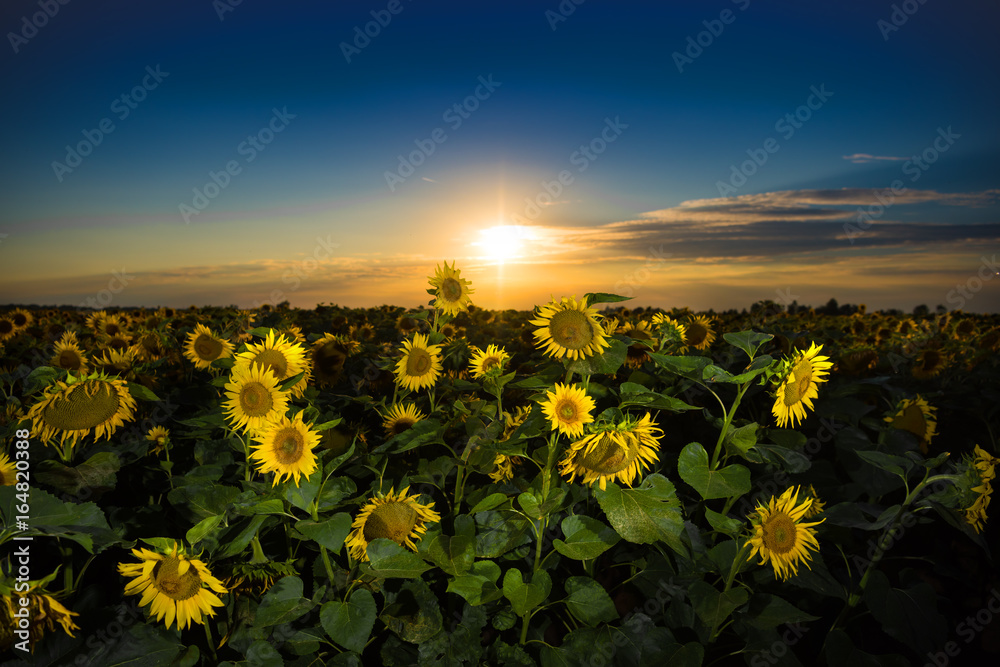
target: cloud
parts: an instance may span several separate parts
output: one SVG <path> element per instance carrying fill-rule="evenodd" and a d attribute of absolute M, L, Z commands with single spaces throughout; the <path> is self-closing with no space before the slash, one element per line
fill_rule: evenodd
<path fill-rule="evenodd" d="M 908 159 L 908 157 L 884 156 L 877 156 L 865 153 L 854 153 L 856 154 L 842 156 L 844 160 L 849 160 L 854 163 L 859 164 L 867 163 L 877 161 L 900 161 Z"/>

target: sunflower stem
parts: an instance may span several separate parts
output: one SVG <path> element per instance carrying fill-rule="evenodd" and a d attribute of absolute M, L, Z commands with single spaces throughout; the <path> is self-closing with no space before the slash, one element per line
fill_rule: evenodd
<path fill-rule="evenodd" d="M 749 541 L 745 541 L 739 549 L 735 556 L 729 572 L 727 576 L 723 591 L 723 595 L 730 590 L 737 574 L 745 562 L 750 549 L 750 545 Z M 713 643 L 722 628 L 718 626 L 718 618 L 711 629 L 709 643 Z"/>
<path fill-rule="evenodd" d="M 202 624 L 205 630 L 205 633 L 208 646 L 213 658 L 213 660 L 217 661 L 217 657 L 214 642 L 207 618 Z"/>
<path fill-rule="evenodd" d="M 463 496 L 464 486 L 464 475 L 465 467 L 464 463 L 457 466 L 457 471 L 455 487 L 455 498 L 453 510 L 453 514 L 458 515 Z"/>
<path fill-rule="evenodd" d="M 722 452 L 724 441 L 729 431 L 734 416 L 738 408 L 749 383 L 740 386 L 735 399 L 732 405 L 728 411 L 724 411 L 724 422 L 715 447 L 710 465 L 710 470 L 714 470 L 717 468 L 720 456 Z"/>

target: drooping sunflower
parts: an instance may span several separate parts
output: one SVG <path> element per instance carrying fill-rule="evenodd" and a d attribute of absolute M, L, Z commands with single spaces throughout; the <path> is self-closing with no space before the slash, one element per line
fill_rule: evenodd
<path fill-rule="evenodd" d="M 570 445 L 560 466 L 560 472 L 571 484 L 578 474 L 581 478 L 581 483 L 588 486 L 598 482 L 600 490 L 605 490 L 607 482 L 617 480 L 629 486 L 649 465 L 658 462 L 659 439 L 663 434 L 662 430 L 652 424 L 649 413 L 637 421 L 629 420 L 617 425 L 607 425 Z"/>
<path fill-rule="evenodd" d="M 270 370 L 257 365 L 253 366 L 235 365 L 232 370 L 230 380 L 224 387 L 228 400 L 223 404 L 231 425 L 246 432 L 255 433 L 264 427 L 268 421 L 275 420 L 284 415 L 288 405 L 288 398 L 286 393 L 277 389 L 278 381 Z"/>
<path fill-rule="evenodd" d="M 300 373 L 305 372 L 304 376 L 288 390 L 293 397 L 302 397 L 311 375 L 311 364 L 307 361 L 305 349 L 301 345 L 288 341 L 283 334 L 275 338 L 275 332 L 271 329 L 263 343 L 249 343 L 246 350 L 236 356 L 236 364 L 267 368 L 273 373 L 279 383 Z"/>
<path fill-rule="evenodd" d="M 170 433 L 167 428 L 158 425 L 151 428 L 146 434 L 145 439 L 151 443 L 148 455 L 152 456 L 156 456 L 168 446 L 169 442 Z"/>
<path fill-rule="evenodd" d="M 133 348 L 127 348 L 123 350 L 106 349 L 100 356 L 95 355 L 91 360 L 95 369 L 110 376 L 115 376 L 127 380 L 131 380 L 135 379 L 135 374 L 134 369 L 137 359 Z"/>
<path fill-rule="evenodd" d="M 550 421 L 552 429 L 571 437 L 582 436 L 585 424 L 593 422 L 593 417 L 591 412 L 596 406 L 594 399 L 586 395 L 585 389 L 578 385 L 566 385 L 557 383 L 552 391 L 547 392 L 545 401 L 541 402 L 543 412 Z"/>
<path fill-rule="evenodd" d="M 412 340 L 406 340 L 400 350 L 404 354 L 395 367 L 396 383 L 406 389 L 415 390 L 432 387 L 436 382 L 443 368 L 441 357 L 441 345 L 429 345 L 427 336 L 422 334 L 415 334 Z"/>
<path fill-rule="evenodd" d="M 803 518 L 808 519 L 813 517 L 823 512 L 825 508 L 825 503 L 821 501 L 813 485 L 810 486 L 806 497 L 812 501 L 810 507 L 804 515 Z"/>
<path fill-rule="evenodd" d="M 253 445 L 250 459 L 258 462 L 257 470 L 261 473 L 275 472 L 273 487 L 285 479 L 293 479 L 297 488 L 302 476 L 308 478 L 316 469 L 316 459 L 313 449 L 320 443 L 320 434 L 303 421 L 303 412 L 299 412 L 291 419 L 285 416 L 268 422 L 254 438 L 258 444 Z"/>
<path fill-rule="evenodd" d="M 456 270 L 454 260 L 451 267 L 445 261 L 443 267 L 436 267 L 435 275 L 428 277 L 430 285 L 436 289 L 436 298 L 434 307 L 449 315 L 456 315 L 467 310 L 470 303 L 470 296 L 475 290 L 469 287 L 472 283 L 460 277 L 461 270 Z"/>
<path fill-rule="evenodd" d="M 675 320 L 664 313 L 655 313 L 652 318 L 652 324 L 656 329 L 663 347 L 683 348 L 685 344 L 685 340 L 687 336 L 687 326 L 684 324 Z"/>
<path fill-rule="evenodd" d="M 387 437 L 391 437 L 404 432 L 426 417 L 413 403 L 394 404 L 385 415 L 383 422 Z"/>
<path fill-rule="evenodd" d="M 699 315 L 689 318 L 685 326 L 684 343 L 685 347 L 691 347 L 701 350 L 706 349 L 714 342 L 716 335 L 712 327 L 713 323 L 711 319 L 706 316 Z"/>
<path fill-rule="evenodd" d="M 631 368 L 636 369 L 640 368 L 645 362 L 650 360 L 648 353 L 656 350 L 656 345 L 649 322 L 641 321 L 637 323 L 628 323 L 619 329 L 620 333 L 633 339 L 633 343 L 627 348 L 626 359 L 626 365 Z"/>
<path fill-rule="evenodd" d="M 494 470 L 488 474 L 494 483 L 501 483 L 512 480 L 514 475 L 514 466 L 520 461 L 519 457 L 500 454 L 496 454 L 494 461 Z"/>
<path fill-rule="evenodd" d="M 134 578 L 124 588 L 125 595 L 142 594 L 139 606 L 151 603 L 150 615 L 155 615 L 157 621 L 163 619 L 168 630 L 176 619 L 177 629 L 186 629 L 193 623 L 204 624 L 203 614 L 210 617 L 215 615 L 214 607 L 221 607 L 225 605 L 215 593 L 224 594 L 228 591 L 219 579 L 214 577 L 207 566 L 201 560 L 187 556 L 176 542 L 168 552 L 160 553 L 146 549 L 132 549 L 131 553 L 142 562 L 138 563 L 119 563 L 118 571 L 122 576 Z"/>
<path fill-rule="evenodd" d="M 501 369 L 510 357 L 503 347 L 490 344 L 485 351 L 477 349 L 470 360 L 469 371 L 474 379 L 480 379 L 484 377 L 488 371 L 494 368 Z"/>
<path fill-rule="evenodd" d="M 602 353 L 610 344 L 598 319 L 600 317 L 596 309 L 588 307 L 585 299 L 577 302 L 575 297 L 564 297 L 557 303 L 554 299 L 548 304 L 538 308 L 538 317 L 528 322 L 540 328 L 533 332 L 536 347 L 544 348 L 545 354 L 558 359 L 567 358 L 574 360 L 585 358 Z"/>
<path fill-rule="evenodd" d="M 911 370 L 913 377 L 920 379 L 925 379 L 933 377 L 940 374 L 947 364 L 947 358 L 943 353 L 935 349 L 925 349 L 920 352 Z"/>
<path fill-rule="evenodd" d="M 335 385 L 341 376 L 345 364 L 353 346 L 338 335 L 327 333 L 313 344 L 311 355 L 312 365 L 315 371 L 317 384 L 324 385 Z"/>
<path fill-rule="evenodd" d="M 785 362 L 781 382 L 776 391 L 776 399 L 772 409 L 773 414 L 776 418 L 778 426 L 784 428 L 789 422 L 794 429 L 797 421 L 805 420 L 807 408 L 813 409 L 812 400 L 818 397 L 817 384 L 828 380 L 826 376 L 833 365 L 828 357 L 819 355 L 822 347 L 813 343 L 807 351 L 797 350 L 792 359 Z"/>
<path fill-rule="evenodd" d="M 55 343 L 53 356 L 49 363 L 55 367 L 78 373 L 87 373 L 88 367 L 85 353 L 79 346 L 74 335 L 70 340 L 64 335 L 59 341 Z"/>
<path fill-rule="evenodd" d="M 506 441 L 510 439 L 516 431 L 527 419 L 531 412 L 531 406 L 523 406 L 518 408 L 512 413 L 504 413 L 505 421 L 504 431 L 500 438 L 501 441 Z"/>
<path fill-rule="evenodd" d="M 0 452 L 0 486 L 12 486 L 16 484 L 16 468 L 14 464 L 10 459 L 6 453 Z"/>
<path fill-rule="evenodd" d="M 917 438 L 921 451 L 926 455 L 932 439 L 936 434 L 936 408 L 932 406 L 918 394 L 915 399 L 903 399 L 897 407 L 895 414 L 885 417 L 884 421 L 893 428 L 905 430 L 911 433 Z"/>
<path fill-rule="evenodd" d="M 366 550 L 372 539 L 387 538 L 416 551 L 415 541 L 419 540 L 427 530 L 426 524 L 440 522 L 440 514 L 433 510 L 433 504 L 426 505 L 418 502 L 419 495 L 407 496 L 408 486 L 396 493 L 391 488 L 386 495 L 378 494 L 363 507 L 352 524 L 352 530 L 345 542 L 353 559 L 364 562 L 368 560 Z"/>
<path fill-rule="evenodd" d="M 194 364 L 197 369 L 201 370 L 208 369 L 216 359 L 228 358 L 232 356 L 233 347 L 231 342 L 214 334 L 209 328 L 202 324 L 197 324 L 193 332 L 188 334 L 184 352 L 184 356 Z"/>
<path fill-rule="evenodd" d="M 29 586 L 26 591 L 16 589 L 14 578 L 0 580 L 0 651 L 5 652 L 11 648 L 14 636 L 13 629 L 19 625 L 15 614 L 21 615 L 23 620 L 23 610 L 28 609 L 27 625 L 29 650 L 33 653 L 37 644 L 47 633 L 55 630 L 57 623 L 69 637 L 75 637 L 74 631 L 79 629 L 72 617 L 80 615 L 69 610 L 44 589 L 43 579 L 24 582 Z M 21 602 L 26 598 L 27 604 Z"/>
<path fill-rule="evenodd" d="M 978 484 L 970 489 L 976 494 L 975 501 L 965 511 L 965 519 L 977 533 L 981 533 L 987 518 L 987 509 L 991 501 L 992 487 L 992 482 L 995 478 L 995 467 L 1000 464 L 1000 459 L 992 456 L 976 444 L 974 451 L 974 456 L 970 464 L 970 472 L 978 477 Z"/>
<path fill-rule="evenodd" d="M 772 496 L 767 506 L 759 504 L 751 519 L 754 534 L 748 539 L 752 549 L 746 560 L 751 560 L 759 553 L 762 565 L 770 562 L 778 579 L 786 580 L 792 575 L 798 573 L 798 565 L 804 563 L 810 570 L 811 550 L 818 552 L 820 547 L 813 527 L 826 520 L 808 523 L 802 522 L 814 503 L 810 497 L 798 502 L 798 488 L 790 487 L 778 499 Z"/>
<path fill-rule="evenodd" d="M 110 378 L 103 374 L 95 373 L 90 375 L 70 375 L 66 381 L 59 381 L 47 388 L 43 396 L 29 411 L 28 416 L 32 421 L 32 434 L 47 443 L 58 435 L 60 444 L 68 443 L 75 444 L 93 431 L 97 440 L 108 438 L 124 423 L 133 419 L 136 403 L 123 380 Z"/>

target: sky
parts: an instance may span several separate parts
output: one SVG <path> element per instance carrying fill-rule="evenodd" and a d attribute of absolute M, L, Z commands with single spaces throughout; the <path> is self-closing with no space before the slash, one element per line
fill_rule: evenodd
<path fill-rule="evenodd" d="M 303 309 L 322 303 L 355 307 L 426 304 L 427 279 L 447 260 L 472 282 L 474 304 L 490 309 L 527 309 L 564 296 L 607 291 L 633 297 L 632 305 L 718 310 L 748 307 L 758 300 L 823 305 L 831 298 L 879 309 L 935 306 L 979 312 L 1000 311 L 1000 130 L 996 121 L 1000 98 L 1000 7 L 977 0 L 837 1 L 718 0 L 684 4 L 585 0 L 438 2 L 415 0 L 271 3 L 230 0 L 180 0 L 169 2 L 6 0 L 0 11 L 3 104 L 0 108 L 0 303 L 110 307 L 214 305 L 252 307 L 286 300 Z"/>

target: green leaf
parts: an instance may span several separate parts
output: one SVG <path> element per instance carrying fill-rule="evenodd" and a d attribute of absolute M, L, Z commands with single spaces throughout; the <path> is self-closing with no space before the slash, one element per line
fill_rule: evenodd
<path fill-rule="evenodd" d="M 736 428 L 728 432 L 725 442 L 726 448 L 732 453 L 737 454 L 745 458 L 747 454 L 757 443 L 757 431 L 758 425 L 755 421 L 750 423 Z"/>
<path fill-rule="evenodd" d="M 742 530 L 744 523 L 738 520 L 716 512 L 708 508 L 705 508 L 705 514 L 707 520 L 714 530 L 727 534 L 731 536 L 735 536 Z"/>
<path fill-rule="evenodd" d="M 307 537 L 334 553 L 339 553 L 344 542 L 351 529 L 352 519 L 348 513 L 338 513 L 327 519 L 317 522 L 310 519 L 297 521 L 294 528 Z"/>
<path fill-rule="evenodd" d="M 921 655 L 936 651 L 946 641 L 948 631 L 944 617 L 936 611 L 937 597 L 931 585 L 920 579 L 903 589 L 893 587 L 884 573 L 874 569 L 865 591 L 865 601 L 873 616 L 889 636 L 912 648 Z"/>
<path fill-rule="evenodd" d="M 462 535 L 450 536 L 439 534 L 433 538 L 428 548 L 428 554 L 434 563 L 450 575 L 459 576 L 467 573 L 475 560 L 475 537 L 473 524 L 473 532 Z"/>
<path fill-rule="evenodd" d="M 48 366 L 40 366 L 31 371 L 25 379 L 23 385 L 23 396 L 27 397 L 53 384 L 63 376 L 66 371 Z"/>
<path fill-rule="evenodd" d="M 127 382 L 127 387 L 133 398 L 145 401 L 157 402 L 162 401 L 158 396 L 145 386 L 141 384 L 131 382 Z"/>
<path fill-rule="evenodd" d="M 385 590 L 385 605 L 379 617 L 394 634 L 404 641 L 422 645 L 439 633 L 443 626 L 443 619 L 437 597 L 423 580 L 417 579 L 404 582 L 397 592 Z"/>
<path fill-rule="evenodd" d="M 738 607 L 746 603 L 748 598 L 747 590 L 743 588 L 731 589 L 721 594 L 715 587 L 701 580 L 692 583 L 688 589 L 689 595 L 697 615 L 708 627 L 718 627 Z"/>
<path fill-rule="evenodd" d="M 285 489 L 284 498 L 294 506 L 305 511 L 310 511 L 310 506 L 318 494 L 323 472 L 322 468 L 317 465 L 317 469 L 307 478 L 300 478 L 299 485 L 289 484 L 285 484 Z"/>
<path fill-rule="evenodd" d="M 291 390 L 305 375 L 305 370 L 280 382 L 278 386 L 278 390 L 284 392 Z"/>
<path fill-rule="evenodd" d="M 599 374 L 614 375 L 624 363 L 627 355 L 628 346 L 622 341 L 615 339 L 610 339 L 608 348 L 601 354 L 569 362 L 566 367 L 578 375 L 595 375 Z"/>
<path fill-rule="evenodd" d="M 292 622 L 309 612 L 315 605 L 312 601 L 303 597 L 303 582 L 298 576 L 285 576 L 278 580 L 266 593 L 257 608 L 254 623 L 254 627 L 268 627 Z"/>
<path fill-rule="evenodd" d="M 262 639 L 258 639 L 252 643 L 246 652 L 246 663 L 247 667 L 284 667 L 284 661 L 278 650 L 267 641 Z"/>
<path fill-rule="evenodd" d="M 263 523 L 268 519 L 268 515 L 256 515 L 251 518 L 249 522 L 234 538 L 226 539 L 229 534 L 233 532 L 226 533 L 221 536 L 222 547 L 217 555 L 221 559 L 241 553 L 249 544 Z M 231 528 L 235 528 L 238 524 L 234 524 Z"/>
<path fill-rule="evenodd" d="M 615 530 L 598 520 L 585 515 L 571 515 L 562 520 L 561 529 L 567 540 L 554 539 L 553 546 L 561 555 L 577 560 L 587 560 L 595 558 L 619 542 L 621 538 Z"/>
<path fill-rule="evenodd" d="M 808 622 L 818 620 L 819 617 L 807 613 L 799 609 L 784 599 L 775 595 L 763 594 L 758 593 L 753 596 L 748 613 L 747 622 L 752 626 L 759 629 L 775 628 L 784 624 Z"/>
<path fill-rule="evenodd" d="M 55 460 L 41 461 L 34 475 L 38 480 L 63 492 L 73 495 L 80 495 L 85 488 L 91 495 L 113 490 L 117 482 L 117 473 L 121 467 L 120 458 L 113 452 L 101 452 L 92 456 L 85 462 L 73 467 L 69 467 Z"/>
<path fill-rule="evenodd" d="M 755 332 L 751 330 L 728 333 L 723 334 L 723 338 L 730 344 L 742 350 L 747 353 L 749 357 L 753 358 L 761 346 L 767 342 L 773 339 L 773 335 Z"/>
<path fill-rule="evenodd" d="M 99 642 L 97 651 L 90 655 L 89 664 L 99 664 L 105 667 L 167 667 L 173 665 L 185 650 L 184 645 L 171 632 L 160 626 L 137 622 L 118 642 Z M 104 648 L 110 646 L 110 654 L 101 656 Z"/>
<path fill-rule="evenodd" d="M 503 594 L 496 584 L 499 579 L 501 571 L 499 566 L 495 562 L 488 560 L 474 562 L 469 573 L 452 579 L 448 584 L 447 591 L 459 595 L 471 605 L 478 606 L 500 598 Z"/>
<path fill-rule="evenodd" d="M 650 352 L 648 355 L 657 365 L 677 375 L 693 380 L 699 384 L 703 384 L 703 371 L 711 362 L 710 358 L 699 356 L 676 356 L 664 355 Z"/>
<path fill-rule="evenodd" d="M 629 382 L 625 382 L 620 385 L 620 407 L 635 406 L 640 406 L 650 409 L 661 409 L 676 412 L 700 409 L 686 403 L 680 399 L 653 391 L 640 384 Z"/>
<path fill-rule="evenodd" d="M 678 460 L 678 473 L 682 480 L 690 485 L 706 500 L 737 497 L 749 492 L 751 488 L 750 470 L 738 463 L 715 471 L 710 470 L 708 454 L 700 443 L 692 442 L 683 449 Z"/>
<path fill-rule="evenodd" d="M 419 577 L 432 567 L 427 564 L 416 554 L 388 538 L 376 538 L 367 545 L 367 553 L 370 562 L 367 566 L 370 570 L 372 575 L 382 578 L 410 578 Z"/>
<path fill-rule="evenodd" d="M 480 501 L 470 510 L 469 514 L 476 514 L 480 512 L 491 510 L 504 503 L 507 499 L 507 495 L 502 493 L 493 493 L 484 498 Z"/>
<path fill-rule="evenodd" d="M 540 510 L 540 503 L 531 492 L 523 492 L 518 497 L 518 503 L 524 512 L 530 517 L 534 519 L 541 519 Z"/>
<path fill-rule="evenodd" d="M 572 576 L 567 579 L 564 586 L 568 596 L 566 604 L 575 617 L 584 623 L 593 627 L 603 623 L 617 620 L 619 615 L 613 602 L 605 589 L 590 577 L 578 576 Z"/>
<path fill-rule="evenodd" d="M 504 576 L 503 585 L 503 594 L 510 602 L 515 613 L 522 617 L 542 603 L 549 595 L 552 585 L 551 578 L 545 570 L 538 570 L 534 574 L 530 583 L 524 583 L 520 570 L 511 567 Z"/>
<path fill-rule="evenodd" d="M 518 514 L 508 511 L 499 511 L 491 510 L 475 514 L 475 519 L 478 527 L 476 537 L 476 556 L 480 558 L 496 558 L 528 541 L 527 533 L 530 524 Z"/>
<path fill-rule="evenodd" d="M 585 293 L 583 300 L 587 307 L 600 303 L 614 303 L 627 301 L 633 298 L 609 293 Z"/>
<path fill-rule="evenodd" d="M 687 556 L 687 550 L 680 538 L 685 529 L 674 485 L 660 474 L 655 473 L 648 476 L 640 487 L 633 489 L 623 489 L 613 482 L 608 482 L 606 490 L 593 491 L 602 509 L 619 535 L 630 542 L 647 545 L 661 539 L 681 555 Z"/>
<path fill-rule="evenodd" d="M 374 598 L 368 590 L 359 588 L 352 593 L 348 602 L 330 601 L 323 605 L 320 616 L 322 626 L 330 638 L 339 645 L 357 653 L 362 652 L 373 629 L 377 614 Z"/>
<path fill-rule="evenodd" d="M 899 476 L 904 477 L 909 473 L 913 466 L 913 462 L 904 457 L 887 454 L 879 451 L 871 450 L 856 450 L 856 454 L 864 461 L 878 468 Z"/>
<path fill-rule="evenodd" d="M 189 544 L 193 545 L 205 538 L 210 533 L 223 521 L 225 515 L 214 515 L 204 519 L 187 531 L 186 535 L 186 539 Z"/>
<path fill-rule="evenodd" d="M 92 554 L 99 553 L 109 546 L 122 542 L 118 534 L 112 531 L 103 513 L 94 502 L 83 503 L 63 502 L 40 487 L 33 487 L 30 492 L 29 535 L 48 535 L 62 537 L 75 541 Z M 16 497 L 16 486 L 3 484 L 0 488 L 0 513 L 3 517 L 3 526 L 13 526 L 16 522 L 16 516 L 24 513 L 16 511 L 16 505 L 22 504 Z"/>

